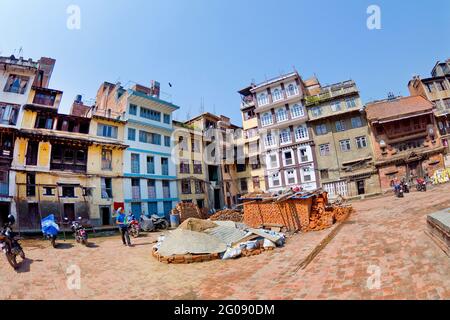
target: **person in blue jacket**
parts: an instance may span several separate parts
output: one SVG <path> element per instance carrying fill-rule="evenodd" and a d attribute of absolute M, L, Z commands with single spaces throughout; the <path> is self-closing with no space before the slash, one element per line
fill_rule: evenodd
<path fill-rule="evenodd" d="M 130 247 L 131 243 L 129 234 L 128 230 L 129 226 L 127 219 L 127 217 L 124 212 L 125 211 L 121 208 L 120 207 L 117 211 L 116 223 L 119 227 L 123 244 Z"/>

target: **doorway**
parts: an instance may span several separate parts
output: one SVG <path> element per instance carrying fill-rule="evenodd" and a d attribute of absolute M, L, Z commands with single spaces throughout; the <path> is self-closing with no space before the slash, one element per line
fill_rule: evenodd
<path fill-rule="evenodd" d="M 7 218 L 9 214 L 10 210 L 10 206 L 8 202 L 0 202 L 0 226 L 2 226 L 7 222 Z"/>
<path fill-rule="evenodd" d="M 214 208 L 217 209 L 221 209 L 220 198 L 220 190 L 216 189 L 214 191 Z"/>
<path fill-rule="evenodd" d="M 407 179 L 409 180 L 413 179 L 414 180 L 420 177 L 422 177 L 425 175 L 424 174 L 421 161 L 415 161 L 407 164 Z"/>
<path fill-rule="evenodd" d="M 142 212 L 141 205 L 141 203 L 132 203 L 131 206 L 131 211 L 134 217 L 139 220 Z"/>
<path fill-rule="evenodd" d="M 362 195 L 365 194 L 365 180 L 358 180 L 356 181 L 357 191 L 358 195 Z"/>
<path fill-rule="evenodd" d="M 102 220 L 102 224 L 103 226 L 107 226 L 112 224 L 111 221 L 111 208 L 108 206 L 100 206 L 100 215 Z"/>
<path fill-rule="evenodd" d="M 75 206 L 72 202 L 72 204 L 64 204 L 64 217 L 68 218 L 70 222 L 71 221 L 75 221 L 76 220 L 75 215 Z"/>

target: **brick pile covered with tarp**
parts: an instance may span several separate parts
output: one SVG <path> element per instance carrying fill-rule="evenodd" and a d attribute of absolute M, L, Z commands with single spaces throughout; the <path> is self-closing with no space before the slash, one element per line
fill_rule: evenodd
<path fill-rule="evenodd" d="M 345 220 L 352 211 L 352 206 L 344 204 L 337 204 L 333 205 L 328 202 L 327 192 L 319 189 L 313 192 L 294 192 L 290 190 L 282 194 L 273 196 L 252 197 L 246 196 L 240 199 L 244 202 L 244 224 L 255 228 L 270 224 L 282 225 L 290 232 L 302 231 L 303 232 L 323 230 L 330 227 L 335 223 Z"/>
<path fill-rule="evenodd" d="M 231 221 L 214 221 L 191 218 L 184 222 L 175 230 L 169 232 L 159 237 L 157 244 L 153 247 L 152 254 L 158 261 L 166 263 L 176 263 L 174 264 L 201 262 L 219 259 L 228 259 L 256 255 L 268 250 L 272 250 L 279 246 L 283 246 L 285 242 L 285 236 L 281 233 L 267 230 L 250 228 L 244 224 Z"/>

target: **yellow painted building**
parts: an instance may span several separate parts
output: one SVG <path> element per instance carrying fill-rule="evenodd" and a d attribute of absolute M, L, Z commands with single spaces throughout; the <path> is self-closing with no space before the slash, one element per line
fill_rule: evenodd
<path fill-rule="evenodd" d="M 60 222 L 66 216 L 70 221 L 78 217 L 88 219 L 92 225 L 110 225 L 113 207 L 123 205 L 122 168 L 122 153 L 126 145 L 122 144 L 124 121 L 112 116 L 104 117 L 96 115 L 95 111 L 79 102 L 74 104 L 79 110 L 84 108 L 85 115 L 59 115 L 58 110 L 62 95 L 61 91 L 33 87 L 28 102 L 24 107 L 22 122 L 15 145 L 12 169 L 15 173 L 15 200 L 20 230 L 40 230 L 40 219 L 53 213 Z"/>

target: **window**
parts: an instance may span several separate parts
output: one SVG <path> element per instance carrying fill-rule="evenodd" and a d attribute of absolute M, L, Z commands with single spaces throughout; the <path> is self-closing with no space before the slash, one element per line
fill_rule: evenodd
<path fill-rule="evenodd" d="M 148 205 L 148 214 L 151 215 L 157 215 L 158 213 L 158 203 L 156 202 L 149 202 Z"/>
<path fill-rule="evenodd" d="M 344 120 L 339 120 L 335 122 L 336 131 L 341 132 L 341 131 L 345 131 L 346 129 Z"/>
<path fill-rule="evenodd" d="M 132 190 L 131 188 L 132 194 L 132 199 L 139 199 L 141 198 L 140 185 L 140 179 L 131 179 L 131 184 Z"/>
<path fill-rule="evenodd" d="M 132 128 L 128 128 L 128 140 L 133 141 L 137 140 L 136 139 L 136 130 Z"/>
<path fill-rule="evenodd" d="M 293 162 L 292 151 L 287 151 L 285 152 L 284 153 L 285 165 L 287 166 L 292 165 L 294 161 Z"/>
<path fill-rule="evenodd" d="M 271 133 L 267 133 L 267 134 L 265 138 L 265 146 L 270 147 L 268 146 L 273 146 L 275 143 L 273 136 Z"/>
<path fill-rule="evenodd" d="M 169 136 L 164 136 L 164 144 L 166 147 L 170 147 L 171 145 L 171 137 Z"/>
<path fill-rule="evenodd" d="M 285 108 L 281 108 L 277 110 L 276 114 L 277 122 L 282 122 L 288 120 L 287 112 Z"/>
<path fill-rule="evenodd" d="M 196 139 L 192 139 L 191 142 L 192 151 L 195 152 L 200 152 L 200 141 Z"/>
<path fill-rule="evenodd" d="M 108 150 L 104 149 L 102 151 L 102 159 L 101 164 L 102 170 L 112 170 L 112 150 Z"/>
<path fill-rule="evenodd" d="M 278 158 L 276 154 L 273 154 L 269 156 L 270 162 L 270 166 L 271 168 L 275 168 L 278 167 Z"/>
<path fill-rule="evenodd" d="M 334 112 L 341 111 L 341 103 L 340 101 L 336 101 L 332 103 L 331 106 L 331 110 Z"/>
<path fill-rule="evenodd" d="M 358 149 L 366 148 L 367 146 L 367 141 L 365 136 L 361 136 L 363 137 L 357 137 L 356 140 L 356 144 Z"/>
<path fill-rule="evenodd" d="M 141 155 L 132 153 L 131 156 L 131 173 L 140 173 L 140 156 Z"/>
<path fill-rule="evenodd" d="M 429 93 L 432 93 L 434 91 L 434 87 L 433 83 L 426 83 L 425 85 Z"/>
<path fill-rule="evenodd" d="M 268 98 L 266 93 L 262 93 L 260 94 L 259 94 L 257 98 L 258 104 L 260 106 L 262 106 L 268 104 Z"/>
<path fill-rule="evenodd" d="M 322 169 L 324 170 L 320 170 L 321 179 L 328 179 L 329 177 L 329 173 L 327 169 Z"/>
<path fill-rule="evenodd" d="M 295 104 L 291 109 L 291 114 L 292 118 L 296 118 L 303 117 L 304 115 L 304 110 L 302 106 L 298 104 Z"/>
<path fill-rule="evenodd" d="M 112 138 L 117 139 L 117 137 L 118 127 L 109 125 L 99 124 L 97 130 L 97 135 L 99 136 Z"/>
<path fill-rule="evenodd" d="M 265 113 L 264 113 L 261 118 L 261 122 L 262 126 L 267 126 L 272 124 L 273 122 L 273 118 L 271 113 L 269 112 Z"/>
<path fill-rule="evenodd" d="M 357 117 L 351 118 L 352 129 L 353 128 L 358 128 L 363 126 L 361 117 L 359 116 Z"/>
<path fill-rule="evenodd" d="M 51 155 L 50 170 L 66 170 L 73 171 L 86 172 L 87 166 L 87 148 L 85 149 L 74 148 L 74 147 L 63 145 L 58 145 L 54 144 L 56 145 L 52 145 Z"/>
<path fill-rule="evenodd" d="M 280 180 L 279 173 L 276 173 L 272 174 L 270 178 L 271 178 L 272 184 L 273 187 L 277 187 L 280 186 Z"/>
<path fill-rule="evenodd" d="M 446 109 L 450 109 L 450 98 L 446 98 L 448 99 L 444 99 L 443 102 L 444 106 Z"/>
<path fill-rule="evenodd" d="M 20 107 L 20 106 L 16 105 L 12 105 L 0 102 L 0 121 L 2 124 L 11 125 L 15 125 L 17 121 L 18 111 Z"/>
<path fill-rule="evenodd" d="M 299 93 L 297 85 L 291 84 L 289 84 L 287 88 L 287 96 L 291 96 L 296 95 Z"/>
<path fill-rule="evenodd" d="M 137 115 L 137 106 L 133 104 L 130 104 L 129 109 L 129 114 L 132 115 Z"/>
<path fill-rule="evenodd" d="M 147 156 L 147 173 L 150 174 L 155 174 L 155 166 L 154 157 L 152 156 Z"/>
<path fill-rule="evenodd" d="M 322 156 L 328 156 L 330 153 L 330 144 L 328 143 L 326 144 L 321 144 L 319 147 L 321 157 Z"/>
<path fill-rule="evenodd" d="M 171 197 L 170 190 L 170 185 L 169 181 L 162 181 L 163 194 L 163 198 L 165 198 L 166 199 Z"/>
<path fill-rule="evenodd" d="M 10 74 L 4 88 L 4 91 L 7 92 L 20 94 L 24 94 L 26 91 L 29 80 L 29 77 L 22 76 L 11 74 Z"/>
<path fill-rule="evenodd" d="M 73 186 L 62 186 L 62 197 L 67 198 L 75 198 L 75 187 Z"/>
<path fill-rule="evenodd" d="M 193 168 L 194 174 L 202 174 L 202 162 L 200 161 L 195 161 L 194 159 L 193 164 Z"/>
<path fill-rule="evenodd" d="M 302 171 L 303 176 L 303 180 L 304 182 L 308 182 L 312 181 L 312 171 L 313 171 L 311 167 L 305 167 L 301 169 Z"/>
<path fill-rule="evenodd" d="M 446 89 L 444 82 L 445 81 L 438 81 L 436 84 L 439 91 L 445 91 Z"/>
<path fill-rule="evenodd" d="M 149 179 L 148 181 L 147 179 L 148 196 L 149 199 L 156 199 L 156 189 L 155 180 Z"/>
<path fill-rule="evenodd" d="M 194 182 L 195 188 L 196 195 L 197 194 L 203 194 L 204 192 L 203 182 L 198 180 L 195 180 Z"/>
<path fill-rule="evenodd" d="M 289 129 L 282 129 L 280 133 L 280 144 L 286 144 L 291 142 L 291 134 Z"/>
<path fill-rule="evenodd" d="M 295 131 L 295 137 L 297 141 L 302 140 L 308 139 L 309 135 L 308 134 L 308 130 L 306 125 L 302 125 L 298 127 L 297 127 Z"/>
<path fill-rule="evenodd" d="M 346 100 L 346 104 L 348 109 L 353 108 L 355 108 L 357 106 L 356 101 L 356 99 L 354 98 L 347 98 Z"/>
<path fill-rule="evenodd" d="M 309 161 L 308 152 L 306 148 L 301 148 L 299 149 L 300 157 L 300 161 L 303 162 L 307 162 Z"/>
<path fill-rule="evenodd" d="M 42 116 L 38 116 L 36 120 L 35 128 L 48 129 L 52 129 L 53 127 L 53 119 L 52 117 Z"/>
<path fill-rule="evenodd" d="M 322 113 L 322 108 L 323 107 L 318 106 L 314 107 L 311 109 L 312 113 L 313 116 L 317 117 L 321 115 Z"/>
<path fill-rule="evenodd" d="M 350 151 L 351 149 L 350 140 L 348 139 L 344 140 L 342 140 L 340 141 L 340 145 L 341 151 L 346 152 Z"/>
<path fill-rule="evenodd" d="M 247 193 L 248 189 L 248 186 L 246 178 L 242 178 L 240 181 L 240 188 L 242 193 Z"/>
<path fill-rule="evenodd" d="M 273 95 L 273 101 L 278 101 L 282 99 L 283 97 L 282 98 L 282 93 L 280 89 L 275 89 L 273 92 L 272 97 Z"/>
<path fill-rule="evenodd" d="M 164 114 L 163 120 L 165 124 L 170 124 L 170 114 Z"/>
<path fill-rule="evenodd" d="M 161 122 L 161 114 L 160 112 L 145 108 L 141 107 L 140 110 L 140 116 L 147 119 L 159 122 Z"/>
<path fill-rule="evenodd" d="M 55 94 L 51 94 L 44 92 L 36 92 L 34 97 L 33 100 L 33 104 L 36 104 L 48 106 L 54 106 L 56 96 Z"/>
<path fill-rule="evenodd" d="M 254 189 L 259 189 L 260 187 L 260 181 L 259 177 L 255 176 L 257 177 L 254 177 L 252 178 L 253 186 Z"/>
<path fill-rule="evenodd" d="M 186 160 L 181 160 L 180 163 L 180 173 L 190 173 L 190 171 L 189 162 Z"/>
<path fill-rule="evenodd" d="M 39 146 L 39 142 L 33 141 L 28 141 L 27 151 L 26 158 L 26 165 L 30 165 L 35 166 L 37 165 L 38 155 Z"/>
<path fill-rule="evenodd" d="M 319 135 L 324 135 L 328 133 L 326 124 L 320 124 L 316 126 L 316 134 Z"/>
<path fill-rule="evenodd" d="M 161 158 L 161 163 L 162 175 L 166 175 L 165 176 L 169 175 L 169 169 L 168 164 L 169 166 L 169 162 L 168 158 Z"/>
<path fill-rule="evenodd" d="M 183 179 L 181 182 L 182 195 L 183 194 L 191 194 L 191 185 L 190 180 L 186 179 Z"/>
<path fill-rule="evenodd" d="M 143 143 L 147 143 L 157 145 L 161 145 L 161 135 L 140 130 L 139 133 L 139 142 Z"/>
<path fill-rule="evenodd" d="M 296 178 L 295 171 L 293 170 L 290 170 L 286 171 L 286 176 L 287 184 L 290 185 L 295 184 L 296 182 Z"/>
<path fill-rule="evenodd" d="M 32 197 L 34 197 L 36 194 L 36 174 L 34 173 L 27 173 L 26 178 L 26 188 L 27 196 Z"/>
<path fill-rule="evenodd" d="M 43 195 L 46 196 L 53 196 L 55 195 L 53 191 L 55 189 L 52 187 L 44 187 L 44 189 L 43 187 L 44 191 Z"/>
<path fill-rule="evenodd" d="M 101 178 L 101 190 L 102 198 L 106 199 L 110 199 L 113 198 L 112 191 L 112 179 L 110 178 Z"/>

